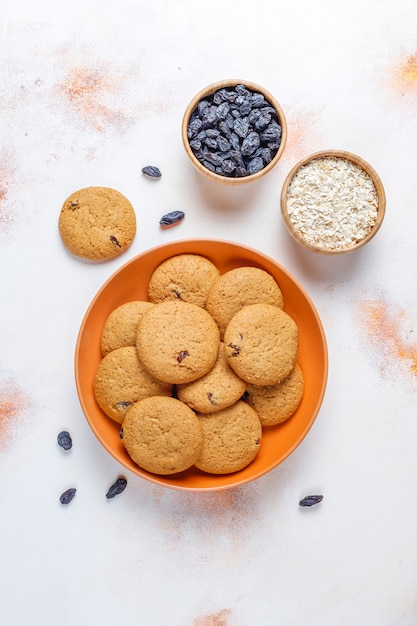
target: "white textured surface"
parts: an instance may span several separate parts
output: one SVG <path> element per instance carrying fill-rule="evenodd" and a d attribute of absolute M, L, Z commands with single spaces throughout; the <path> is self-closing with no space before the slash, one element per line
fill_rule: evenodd
<path fill-rule="evenodd" d="M 417 623 L 417 544 L 415 540 L 417 456 L 417 340 L 415 336 L 417 259 L 416 234 L 417 8 L 414 0 L 355 0 L 342 4 L 329 0 L 280 2 L 162 0 L 37 2 L 3 0 L 0 9 L 0 278 L 1 282 L 0 367 L 0 620 L 3 626 L 41 626 L 102 624 L 108 626 L 411 626 Z M 148 247 L 177 239 L 206 236 L 227 239 L 254 247 L 278 260 L 296 276 L 315 302 L 327 334 L 330 364 L 327 394 L 311 432 L 289 459 L 264 478 L 234 491 L 196 495 L 163 489 L 130 475 L 126 492 L 109 503 L 103 496 L 122 469 L 98 443 L 82 415 L 74 385 L 73 360 L 76 337 L 84 312 L 100 285 L 122 264 Z M 186 159 L 179 134 L 183 111 L 195 93 L 208 83 L 233 76 L 259 83 L 275 95 L 288 116 L 288 146 L 279 164 L 264 180 L 247 188 L 219 189 L 201 180 Z M 387 214 L 380 232 L 365 250 L 332 260 L 300 249 L 288 236 L 280 215 L 279 198 L 285 176 L 298 159 L 326 147 L 353 152 L 368 161 L 380 175 L 387 194 Z M 61 205 L 70 192 L 87 185 L 113 186 L 130 198 L 137 212 L 138 234 L 125 256 L 99 266 L 71 258 L 62 246 L 56 226 Z M 161 232 L 158 223 L 161 214 L 180 208 L 187 214 L 180 226 Z M 299 498 L 316 491 L 325 494 L 322 504 L 305 511 L 298 507 Z M 74 447 L 67 455 L 55 443 L 59 430 L 70 429 Z M 147 163 L 159 166 L 163 174 L 160 181 L 148 181 L 139 171 Z M 67 509 L 58 503 L 61 491 L 74 484 L 79 492 Z"/>

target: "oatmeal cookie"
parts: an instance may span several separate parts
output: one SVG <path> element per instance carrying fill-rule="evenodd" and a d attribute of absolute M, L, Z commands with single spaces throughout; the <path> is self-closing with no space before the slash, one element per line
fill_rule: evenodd
<path fill-rule="evenodd" d="M 148 372 L 138 358 L 136 348 L 131 346 L 115 349 L 102 358 L 98 366 L 94 380 L 93 389 L 96 401 L 105 414 L 118 423 L 122 423 L 129 407 L 138 400 L 153 395 L 172 395 L 173 386 L 154 379 Z"/>
<path fill-rule="evenodd" d="M 147 301 L 131 301 L 119 306 L 110 313 L 104 325 L 101 337 L 101 351 L 103 356 L 115 349 L 126 346 L 136 346 L 136 334 L 139 321 L 144 312 L 154 305 Z"/>
<path fill-rule="evenodd" d="M 207 258 L 194 254 L 181 254 L 169 258 L 156 268 L 151 276 L 148 288 L 148 297 L 151 302 L 157 303 L 169 300 L 180 300 L 205 307 L 207 295 L 212 285 L 220 273 L 216 266 Z"/>
<path fill-rule="evenodd" d="M 293 369 L 287 377 L 280 383 L 276 385 L 260 387 L 255 385 L 248 385 L 245 397 L 247 402 L 257 413 L 263 426 L 274 426 L 287 420 L 294 414 L 298 407 L 304 394 L 304 381 L 302 371 L 298 363 L 296 363 Z"/>
<path fill-rule="evenodd" d="M 136 218 L 134 208 L 127 198 L 119 192 L 111 188 L 96 186 L 83 188 L 73 193 L 65 200 L 60 213 L 58 226 L 62 240 L 66 248 L 75 256 L 94 261 L 100 261 L 119 256 L 129 248 L 136 234 Z"/>
<path fill-rule="evenodd" d="M 298 352 L 298 328 L 294 320 L 285 312 L 276 306 L 268 304 L 252 304 L 244 307 L 233 316 L 226 329 L 224 339 L 225 351 L 229 364 L 239 377 L 249 383 L 260 386 L 278 384 L 288 376 L 296 363 Z"/>
<path fill-rule="evenodd" d="M 221 337 L 223 339 L 226 327 L 233 315 L 246 305 L 261 303 L 267 303 L 283 309 L 283 298 L 281 290 L 274 278 L 265 270 L 255 267 L 238 267 L 227 272 L 219 277 L 212 286 L 207 297 L 206 308 L 218 325 Z"/>
<path fill-rule="evenodd" d="M 129 455 L 138 466 L 152 473 L 163 475 L 168 475 L 183 471 L 192 466 L 199 456 L 202 448 L 202 429 L 198 419 L 193 411 L 183 403 L 174 398 L 155 396 L 136 402 L 128 411 L 123 423 L 123 443 Z"/>
<path fill-rule="evenodd" d="M 219 342 L 219 332 L 216 324 L 209 314 L 202 308 L 197 305 L 183 302 L 178 300 L 170 300 L 156 304 L 144 313 L 139 322 L 137 330 L 136 343 L 139 357 L 152 376 L 160 380 L 174 384 L 180 384 L 193 381 L 205 375 L 213 366 L 217 358 Z"/>
<path fill-rule="evenodd" d="M 259 452 L 262 435 L 262 427 L 258 415 L 249 405 L 242 401 L 239 401 L 232 406 L 215 413 L 207 414 L 196 413 L 203 431 L 203 444 L 201 452 L 194 465 L 199 469 L 212 474 L 228 474 L 242 469 L 251 463 Z"/>

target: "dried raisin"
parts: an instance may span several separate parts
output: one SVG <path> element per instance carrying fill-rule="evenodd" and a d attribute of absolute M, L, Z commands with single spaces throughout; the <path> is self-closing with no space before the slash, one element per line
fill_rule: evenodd
<path fill-rule="evenodd" d="M 71 449 L 72 445 L 72 439 L 68 431 L 62 431 L 58 434 L 57 439 L 58 445 L 64 449 L 67 450 Z"/>
<path fill-rule="evenodd" d="M 165 227 L 174 225 L 180 222 L 185 217 L 185 213 L 181 211 L 174 211 L 169 213 L 162 216 L 159 222 L 160 225 Z"/>
<path fill-rule="evenodd" d="M 317 504 L 322 501 L 323 497 L 323 495 L 309 495 L 304 498 L 299 502 L 299 506 L 304 507 L 309 507 L 314 505 Z"/>
<path fill-rule="evenodd" d="M 60 498 L 60 502 L 65 505 L 69 504 L 73 499 L 74 498 L 76 493 L 76 489 L 74 488 L 69 488 L 61 494 Z"/>
<path fill-rule="evenodd" d="M 116 481 L 109 489 L 106 494 L 106 498 L 109 499 L 113 498 L 117 495 L 121 494 L 125 489 L 127 485 L 127 481 L 125 478 L 119 477 Z"/>
<path fill-rule="evenodd" d="M 158 167 L 154 166 L 146 166 L 142 168 L 142 173 L 151 178 L 159 178 L 161 177 L 161 173 Z"/>

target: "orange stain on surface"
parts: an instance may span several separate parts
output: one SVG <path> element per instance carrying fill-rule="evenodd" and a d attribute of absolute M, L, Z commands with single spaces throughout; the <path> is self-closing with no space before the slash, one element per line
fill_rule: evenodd
<path fill-rule="evenodd" d="M 365 300 L 360 305 L 360 312 L 366 328 L 370 344 L 382 359 L 382 369 L 385 370 L 393 366 L 405 368 L 408 372 L 417 378 L 417 340 L 411 341 L 407 339 L 406 334 L 401 326 L 401 322 L 404 317 L 403 312 L 398 312 L 395 308 L 390 306 L 384 300 Z"/>
<path fill-rule="evenodd" d="M 413 88 L 417 88 L 417 52 L 416 54 L 408 56 L 401 66 L 401 70 L 400 75 L 405 84 L 412 86 Z"/>
<path fill-rule="evenodd" d="M 303 158 L 313 150 L 318 142 L 318 134 L 316 129 L 317 123 L 322 113 L 322 109 L 310 110 L 292 107 L 286 112 L 287 130 L 287 140 L 282 159 L 295 161 L 294 163 Z"/>
<path fill-rule="evenodd" d="M 202 617 L 196 618 L 194 621 L 194 626 L 227 626 L 231 615 L 230 609 L 224 609 L 214 614 Z"/>
<path fill-rule="evenodd" d="M 21 427 L 24 414 L 29 405 L 28 397 L 13 378 L 0 380 L 0 450 L 4 450 L 10 447 L 14 440 L 18 429 Z"/>
<path fill-rule="evenodd" d="M 104 132 L 107 126 L 113 126 L 122 132 L 130 122 L 130 118 L 115 106 L 113 107 L 106 104 L 106 100 L 114 101 L 122 90 L 124 85 L 124 80 L 121 76 L 110 75 L 106 68 L 98 67 L 76 67 L 70 71 L 61 85 L 60 89 L 72 108 L 78 113 L 99 132 Z"/>

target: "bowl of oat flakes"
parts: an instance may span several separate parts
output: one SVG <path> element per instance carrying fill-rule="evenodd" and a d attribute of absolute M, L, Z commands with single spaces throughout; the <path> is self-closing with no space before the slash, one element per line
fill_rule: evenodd
<path fill-rule="evenodd" d="M 386 204 L 385 192 L 381 181 L 375 170 L 361 157 L 346 151 L 329 150 L 317 152 L 303 159 L 294 166 L 285 179 L 281 193 L 281 212 L 288 230 L 296 241 L 311 251 L 330 255 L 347 253 L 361 248 L 376 235 L 384 219 Z"/>
<path fill-rule="evenodd" d="M 287 132 L 287 125 L 284 113 L 276 98 L 264 88 L 255 83 L 238 79 L 229 79 L 213 83 L 204 88 L 193 97 L 185 111 L 182 122 L 182 139 L 187 156 L 196 170 L 212 181 L 230 185 L 237 185 L 257 180 L 271 170 L 281 157 L 286 144 Z"/>

